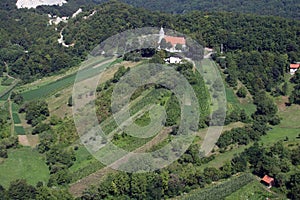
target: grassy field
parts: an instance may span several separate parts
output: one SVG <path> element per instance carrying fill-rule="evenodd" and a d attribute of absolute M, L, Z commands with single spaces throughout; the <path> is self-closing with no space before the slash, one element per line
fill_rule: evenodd
<path fill-rule="evenodd" d="M 5 101 L 9 98 L 10 92 L 11 91 L 6 91 L 8 92 L 4 91 L 3 96 L 1 93 L 0 96 L 0 101 Z M 11 90 L 12 90 L 12 89 L 11 88 Z"/>
<path fill-rule="evenodd" d="M 1 85 L 1 83 L 3 79 L 3 77 L 0 77 L 0 93 L 4 91 L 4 90 L 8 87 L 6 86 Z"/>
<path fill-rule="evenodd" d="M 219 154 L 216 155 L 215 159 L 205 164 L 202 164 L 200 167 L 201 170 L 204 170 L 204 168 L 209 167 L 215 167 L 217 168 L 222 166 L 227 162 L 231 160 L 235 155 L 243 152 L 246 148 L 250 147 L 250 145 L 246 145 L 248 146 L 241 146 L 238 148 L 232 149 L 234 150 L 226 151 L 225 153 Z"/>
<path fill-rule="evenodd" d="M 279 116 L 283 119 L 279 125 L 273 127 L 267 134 L 267 135 L 263 136 L 261 140 L 263 144 L 268 145 L 272 144 L 280 140 L 285 140 L 287 136 L 288 137 L 288 141 L 300 142 L 300 139 L 296 138 L 299 136 L 300 132 L 300 123 L 299 125 L 300 117 L 300 106 L 296 105 L 291 105 L 293 106 L 288 107 L 287 106 L 285 110 L 279 112 Z"/>
<path fill-rule="evenodd" d="M 15 80 L 16 79 L 10 77 L 4 80 L 2 77 L 1 83 L 0 81 L 1 85 L 10 86 Z"/>
<path fill-rule="evenodd" d="M 25 135 L 26 133 L 24 128 L 22 127 L 24 126 L 14 126 L 15 131 L 17 135 Z"/>
<path fill-rule="evenodd" d="M 75 152 L 76 160 L 74 164 L 70 167 L 70 171 L 73 172 L 75 172 L 87 166 L 91 163 L 95 161 L 97 161 L 96 160 L 84 146 L 80 146 Z"/>
<path fill-rule="evenodd" d="M 241 109 L 244 109 L 248 116 L 249 116 L 256 111 L 256 106 L 250 101 L 246 101 L 242 103 L 240 102 L 238 98 L 234 92 L 232 88 L 226 87 L 225 89 L 226 93 L 227 103 L 229 108 L 228 109 L 230 110 L 235 106 Z"/>
<path fill-rule="evenodd" d="M 6 80 L 6 76 L 4 79 L 4 77 L 0 77 L 0 94 L 9 88 L 11 84 L 16 80 L 12 78 L 7 78 Z"/>
<path fill-rule="evenodd" d="M 29 183 L 35 185 L 39 181 L 45 182 L 46 184 L 49 178 L 49 173 L 48 168 L 45 163 L 44 159 L 39 153 L 34 151 L 30 148 L 22 148 L 20 149 L 12 150 L 8 152 L 8 157 L 0 166 L 0 184 L 7 188 L 11 181 L 18 179 L 25 179 Z"/>
<path fill-rule="evenodd" d="M 21 122 L 21 121 L 18 114 L 16 113 L 12 113 L 14 122 L 16 124 L 20 124 Z"/>
<path fill-rule="evenodd" d="M 272 199 L 276 197 L 277 197 L 277 196 L 271 193 L 266 190 L 266 186 L 262 185 L 258 180 L 254 180 L 237 191 L 226 197 L 225 200 L 265 200 L 268 198 Z M 275 198 L 277 199 L 279 198 Z"/>
<path fill-rule="evenodd" d="M 79 149 L 75 151 L 76 159 L 75 163 L 70 167 L 70 171 L 72 175 L 72 182 L 74 182 L 91 174 L 99 170 L 104 167 L 104 165 L 94 158 L 83 145 L 78 148 Z"/>

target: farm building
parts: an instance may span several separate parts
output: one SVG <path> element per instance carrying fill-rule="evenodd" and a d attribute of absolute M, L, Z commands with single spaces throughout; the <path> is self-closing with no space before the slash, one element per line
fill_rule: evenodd
<path fill-rule="evenodd" d="M 262 182 L 267 185 L 268 185 L 269 189 L 270 188 L 273 186 L 275 182 L 274 183 L 274 178 L 270 177 L 267 175 L 266 175 L 261 179 L 261 183 Z"/>
<path fill-rule="evenodd" d="M 297 64 L 290 64 L 290 74 L 293 75 L 294 75 L 296 71 L 300 68 L 300 63 L 295 63 Z"/>

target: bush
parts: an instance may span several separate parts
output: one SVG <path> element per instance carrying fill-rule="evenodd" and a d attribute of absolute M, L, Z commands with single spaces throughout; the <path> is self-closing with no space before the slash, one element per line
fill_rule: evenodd
<path fill-rule="evenodd" d="M 237 96 L 241 98 L 245 98 L 247 94 L 247 91 L 245 87 L 243 86 L 239 88 L 236 94 L 237 94 Z"/>

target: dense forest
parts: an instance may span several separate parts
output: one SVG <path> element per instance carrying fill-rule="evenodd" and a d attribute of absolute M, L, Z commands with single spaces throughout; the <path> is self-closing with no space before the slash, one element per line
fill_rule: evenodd
<path fill-rule="evenodd" d="M 299 19 L 300 17 L 299 11 L 300 7 L 296 0 L 269 0 L 265 1 L 257 0 L 246 1 L 240 0 L 191 0 L 170 0 L 158 1 L 150 0 L 152 1 L 138 0 L 120 0 L 120 2 L 126 3 L 133 6 L 138 7 L 145 8 L 151 11 L 157 11 L 169 13 L 180 14 L 185 13 L 196 10 L 212 12 L 224 12 L 245 13 L 249 13 L 261 15 L 270 15 L 284 17 L 286 18 Z M 61 7 L 57 6 L 40 6 L 38 10 L 45 11 L 65 15 L 69 15 L 73 13 L 80 7 L 88 5 L 89 6 L 109 1 L 107 0 L 69 0 L 68 3 Z"/>
<path fill-rule="evenodd" d="M 257 0 L 246 1 L 240 0 L 195 0 L 191 1 L 185 0 L 178 0 L 174 1 L 170 0 L 162 1 L 155 1 L 133 0 L 123 0 L 121 1 L 138 7 L 143 7 L 150 10 L 155 10 L 164 12 L 177 13 L 185 13 L 193 10 L 210 11 L 208 12 L 217 11 L 223 11 L 241 13 L 250 13 L 262 15 L 272 15 L 291 18 L 295 19 L 299 19 L 300 15 L 299 15 L 298 11 L 300 7 L 296 0 L 269 0 L 265 1 Z"/>

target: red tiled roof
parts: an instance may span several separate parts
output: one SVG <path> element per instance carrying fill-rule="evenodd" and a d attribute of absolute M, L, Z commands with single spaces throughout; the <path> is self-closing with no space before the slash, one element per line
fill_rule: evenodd
<path fill-rule="evenodd" d="M 186 43 L 186 41 L 184 37 L 177 37 L 169 36 L 165 36 L 164 38 L 168 44 L 169 41 L 173 46 L 177 44 L 185 45 Z"/>
<path fill-rule="evenodd" d="M 290 64 L 290 68 L 293 69 L 298 69 L 300 66 L 300 64 Z"/>
<path fill-rule="evenodd" d="M 265 175 L 262 180 L 263 181 L 266 183 L 271 184 L 274 180 L 274 178 L 270 177 L 267 175 Z"/>

